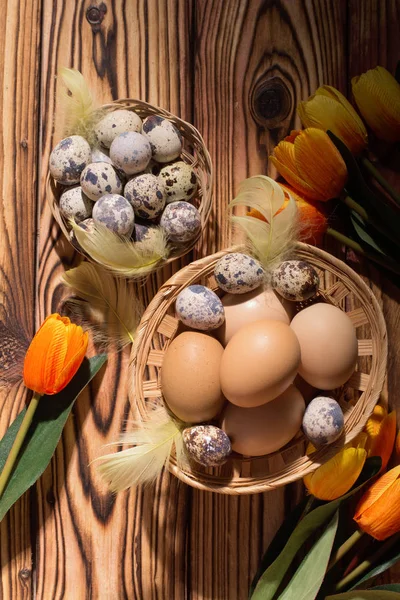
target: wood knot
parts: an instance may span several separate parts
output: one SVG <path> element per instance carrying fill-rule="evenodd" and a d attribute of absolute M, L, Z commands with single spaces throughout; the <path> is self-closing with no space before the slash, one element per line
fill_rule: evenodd
<path fill-rule="evenodd" d="M 24 150 L 28 148 L 28 144 L 26 139 L 22 139 L 24 140 L 21 140 L 20 145 Z"/>
<path fill-rule="evenodd" d="M 46 499 L 47 503 L 51 505 L 55 505 L 56 501 L 55 496 L 53 490 L 49 489 L 46 495 Z"/>
<path fill-rule="evenodd" d="M 29 568 L 25 567 L 20 570 L 18 574 L 19 579 L 23 581 L 24 582 L 29 579 L 31 575 L 31 571 Z"/>
<path fill-rule="evenodd" d="M 250 106 L 253 118 L 259 124 L 270 129 L 277 127 L 289 114 L 292 106 L 291 95 L 288 88 L 284 82 L 280 77 L 269 77 L 271 78 L 261 80 L 256 83 L 251 93 Z"/>
<path fill-rule="evenodd" d="M 86 18 L 89 23 L 93 29 L 97 29 L 102 22 L 107 11 L 107 7 L 103 2 L 98 5 L 90 5 L 86 12 Z"/>

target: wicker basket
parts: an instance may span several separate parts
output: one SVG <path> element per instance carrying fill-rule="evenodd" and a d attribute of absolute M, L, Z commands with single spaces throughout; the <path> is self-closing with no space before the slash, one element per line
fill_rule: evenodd
<path fill-rule="evenodd" d="M 195 197 L 190 200 L 199 211 L 201 216 L 202 227 L 197 236 L 185 244 L 172 246 L 169 258 L 157 264 L 157 269 L 186 254 L 193 248 L 200 237 L 210 215 L 212 204 L 213 171 L 211 159 L 202 137 L 194 126 L 182 120 L 163 109 L 151 105 L 143 101 L 131 99 L 123 99 L 103 106 L 102 109 L 110 112 L 119 109 L 125 109 L 134 111 L 143 119 L 150 115 L 160 115 L 173 123 L 181 133 L 183 138 L 183 150 L 180 158 L 194 168 L 198 179 L 198 191 Z M 59 208 L 59 198 L 66 187 L 56 183 L 48 172 L 46 183 L 46 194 L 54 217 L 67 239 L 71 242 L 70 233 L 70 226 L 61 214 Z M 74 248 L 82 253 L 79 247 L 73 243 Z"/>
<path fill-rule="evenodd" d="M 316 268 L 320 276 L 320 289 L 317 300 L 332 303 L 348 313 L 356 329 L 359 342 L 359 356 L 356 370 L 345 386 L 335 392 L 335 397 L 340 403 L 345 415 L 345 433 L 339 441 L 315 452 L 311 457 L 305 456 L 305 438 L 301 433 L 278 452 L 260 457 L 244 457 L 234 453 L 226 464 L 217 468 L 205 468 L 193 463 L 181 470 L 172 456 L 168 466 L 169 470 L 184 482 L 199 489 L 229 494 L 246 494 L 262 492 L 296 481 L 328 459 L 345 443 L 349 442 L 361 431 L 379 398 L 385 378 L 387 355 L 387 337 L 384 319 L 380 308 L 372 292 L 357 274 L 340 260 L 315 247 L 299 243 L 296 250 L 296 256 L 309 262 Z M 213 273 L 216 262 L 225 254 L 237 249 L 227 250 L 194 262 L 177 273 L 162 286 L 148 307 L 141 321 L 131 357 L 131 376 L 133 380 L 131 400 L 139 410 L 141 419 L 147 419 L 148 400 L 162 402 L 160 387 L 160 370 L 164 353 L 177 331 L 178 322 L 174 315 L 174 303 L 179 292 L 188 285 L 199 283 L 217 289 Z"/>

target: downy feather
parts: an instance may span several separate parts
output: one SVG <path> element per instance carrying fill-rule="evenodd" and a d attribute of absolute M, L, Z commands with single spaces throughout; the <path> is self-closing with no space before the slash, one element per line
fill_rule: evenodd
<path fill-rule="evenodd" d="M 177 425 L 169 416 L 163 407 L 150 413 L 150 420 L 142 423 L 140 429 L 122 435 L 119 441 L 109 445 L 130 445 L 134 447 L 119 451 L 117 453 L 101 456 L 97 460 L 102 462 L 98 467 L 99 471 L 113 492 L 118 492 L 132 486 L 150 484 L 156 479 L 168 462 L 174 449 L 178 463 L 185 462 L 184 449 L 181 432 Z"/>
<path fill-rule="evenodd" d="M 153 271 L 161 260 L 167 257 L 169 252 L 166 235 L 162 228 L 158 227 L 150 239 L 139 242 L 134 242 L 109 230 L 105 226 L 98 224 L 94 226 L 94 230 L 88 232 L 71 221 L 77 241 L 85 252 L 95 261 L 115 274 L 122 277 L 141 278 Z"/>
<path fill-rule="evenodd" d="M 100 119 L 104 113 L 101 109 L 96 109 L 91 92 L 83 76 L 78 70 L 64 67 L 59 70 L 59 75 L 64 84 L 61 90 L 62 105 L 64 120 L 64 135 L 81 135 L 93 146 L 96 142 L 94 131 L 94 126 Z"/>
<path fill-rule="evenodd" d="M 78 267 L 70 270 L 63 274 L 62 281 L 78 298 L 71 298 L 66 302 L 72 319 L 79 322 L 91 331 L 95 342 L 107 345 L 111 342 L 121 348 L 126 345 L 133 342 L 143 309 L 142 304 L 135 293 L 134 286 L 121 278 L 116 279 L 108 272 L 98 266 L 85 262 Z"/>
<path fill-rule="evenodd" d="M 240 187 L 238 196 L 230 204 L 230 208 L 241 206 L 253 208 L 260 212 L 267 222 L 254 217 L 234 215 L 231 218 L 232 222 L 243 230 L 246 236 L 246 244 L 249 252 L 261 262 L 268 273 L 292 252 L 297 238 L 298 230 L 298 215 L 297 206 L 293 198 L 289 194 L 289 199 L 284 209 L 280 211 L 285 203 L 285 194 L 281 187 L 271 178 L 264 176 L 255 176 L 243 181 Z"/>

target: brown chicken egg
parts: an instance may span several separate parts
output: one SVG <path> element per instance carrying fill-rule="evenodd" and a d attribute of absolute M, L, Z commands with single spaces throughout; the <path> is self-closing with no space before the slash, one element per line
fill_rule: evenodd
<path fill-rule="evenodd" d="M 232 338 L 226 347 L 222 358 L 220 375 L 222 392 L 231 403 L 245 407 L 255 407 L 270 401 L 282 393 L 294 381 L 300 361 L 300 346 L 295 334 L 287 324 L 280 321 L 264 320 L 251 323 L 241 328 Z"/>
<path fill-rule="evenodd" d="M 332 390 L 344 384 L 349 378 L 355 369 L 358 353 L 358 344 L 355 329 L 351 320 L 345 312 L 334 306 L 326 303 L 317 303 L 302 310 L 293 319 L 290 326 L 298 338 L 301 349 L 301 361 L 298 372 L 305 381 L 316 388 L 323 390 Z"/>
<path fill-rule="evenodd" d="M 294 304 L 281 298 L 271 289 L 266 290 L 262 287 L 258 287 L 257 289 L 241 295 L 235 294 L 225 294 L 222 298 L 222 302 L 225 312 L 225 322 L 217 331 L 217 336 L 221 343 L 225 346 L 239 329 L 246 325 L 256 321 L 268 319 L 280 321 L 288 325 L 294 312 Z"/>
<path fill-rule="evenodd" d="M 301 394 L 292 384 L 279 396 L 272 401 L 257 407 L 245 408 L 228 403 L 223 413 L 221 427 L 227 434 L 231 440 L 232 450 L 239 453 L 250 456 L 259 456 L 271 453 L 281 448 L 291 440 L 300 429 L 305 408 L 304 400 Z"/>
<path fill-rule="evenodd" d="M 188 423 L 198 423 L 212 419 L 220 413 L 225 400 L 221 392 L 220 379 L 220 364 L 223 352 L 223 347 L 216 339 L 203 333 L 188 331 L 180 334 L 172 341 L 165 354 L 161 370 L 161 386 L 163 397 L 171 411 L 181 420 Z"/>

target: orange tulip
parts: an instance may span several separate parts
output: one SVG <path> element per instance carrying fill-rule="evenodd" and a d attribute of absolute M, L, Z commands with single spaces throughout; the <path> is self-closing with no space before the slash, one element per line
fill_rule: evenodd
<path fill-rule="evenodd" d="M 400 531 L 400 466 L 397 466 L 380 477 L 368 490 L 361 499 L 357 507 L 355 514 L 354 519 L 362 530 L 376 539 L 382 541 L 399 531 Z"/>
<path fill-rule="evenodd" d="M 344 96 L 336 89 L 330 86 L 324 85 L 316 90 L 315 94 L 311 96 L 308 100 L 299 104 L 298 108 L 298 112 L 304 127 L 315 127 L 324 131 L 330 130 L 346 144 L 346 145 L 354 154 L 358 154 L 367 147 L 368 137 L 366 129 L 362 121 L 352 106 Z"/>
<path fill-rule="evenodd" d="M 399 431 L 396 437 L 395 446 L 396 458 L 398 462 L 400 459 L 400 431 Z"/>
<path fill-rule="evenodd" d="M 365 447 L 369 457 L 373 456 L 377 456 L 381 457 L 382 461 L 381 471 L 385 469 L 388 463 L 392 453 L 395 441 L 396 433 L 396 411 L 392 411 L 389 415 L 384 407 L 377 405 L 374 410 L 365 427 L 368 438 Z"/>
<path fill-rule="evenodd" d="M 87 349 L 88 341 L 88 334 L 83 332 L 81 327 L 71 323 L 69 318 L 60 316 L 56 313 L 51 315 L 45 320 L 33 339 L 26 354 L 24 366 L 24 382 L 27 387 L 40 395 L 47 394 L 51 395 L 60 392 L 71 380 L 81 365 Z"/>
<path fill-rule="evenodd" d="M 281 209 L 279 209 L 278 213 L 285 208 L 288 202 L 288 193 L 295 199 L 298 209 L 298 213 L 300 228 L 300 232 L 299 237 L 300 241 L 314 245 L 321 245 L 328 226 L 328 221 L 324 205 L 320 204 L 320 206 L 313 202 L 304 198 L 292 188 L 284 184 L 278 183 L 283 188 L 287 200 Z M 247 215 L 264 220 L 265 219 L 261 213 L 255 209 L 251 209 Z"/>
<path fill-rule="evenodd" d="M 307 199 L 317 201 L 326 201 L 338 196 L 343 189 L 348 177 L 346 166 L 338 150 L 325 132 L 315 128 L 309 128 L 302 131 L 294 131 L 276 146 L 271 160 L 281 175 L 286 179 L 288 183 Z"/>
<path fill-rule="evenodd" d="M 392 75 L 383 67 L 378 66 L 374 69 L 369 70 L 365 73 L 352 79 L 352 89 L 355 101 L 362 116 L 372 130 L 378 138 L 388 142 L 395 142 L 400 140 L 400 85 Z"/>

